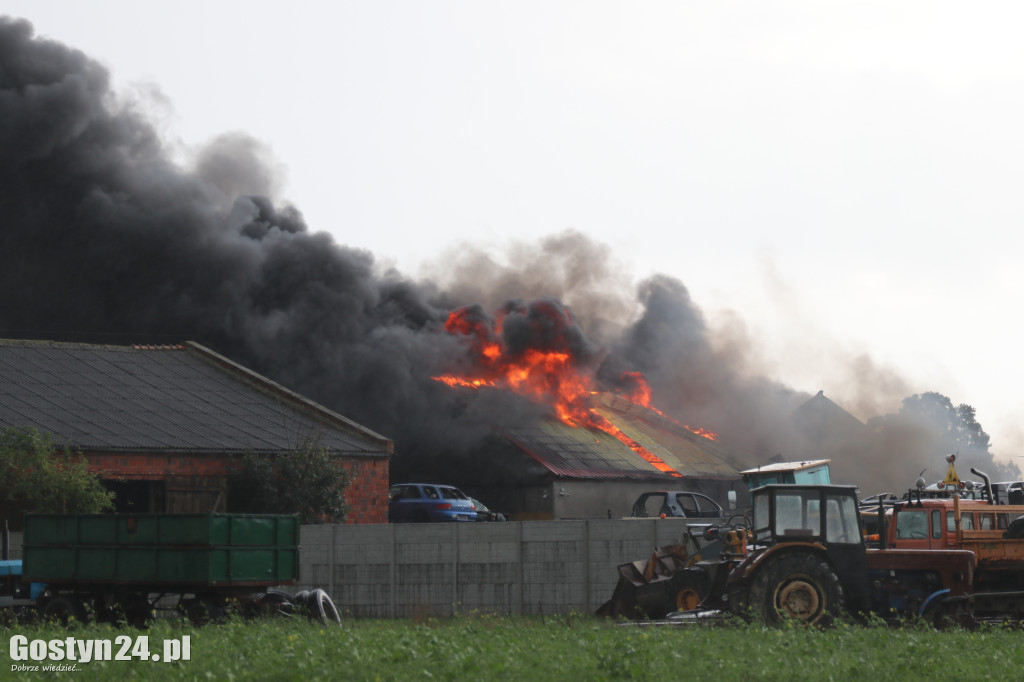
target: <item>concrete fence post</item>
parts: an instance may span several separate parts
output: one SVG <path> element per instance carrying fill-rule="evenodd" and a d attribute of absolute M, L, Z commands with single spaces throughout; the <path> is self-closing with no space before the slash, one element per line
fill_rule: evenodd
<path fill-rule="evenodd" d="M 452 524 L 453 545 L 452 550 L 452 597 L 451 601 L 452 615 L 457 615 L 459 610 L 459 598 L 458 583 L 460 552 L 460 534 L 461 522 Z"/>
<path fill-rule="evenodd" d="M 585 607 L 585 612 L 591 611 L 590 594 L 591 562 L 590 559 L 590 520 L 586 520 L 583 526 L 583 550 L 582 555 L 584 568 L 583 583 L 583 600 Z"/>
<path fill-rule="evenodd" d="M 338 594 L 338 586 L 335 581 L 336 573 L 336 564 L 337 558 L 336 553 L 338 525 L 331 525 L 329 557 L 329 564 L 328 583 L 330 586 L 331 594 Z"/>
<path fill-rule="evenodd" d="M 396 612 L 397 608 L 396 563 L 397 554 L 396 547 L 396 527 L 393 523 L 388 525 L 390 531 L 389 554 L 390 558 L 389 567 L 389 596 L 388 613 L 390 618 L 397 618 Z"/>
<path fill-rule="evenodd" d="M 518 522 L 518 528 L 517 570 L 517 585 L 518 589 L 517 600 L 517 611 L 520 616 L 525 615 L 524 605 L 525 601 L 524 586 L 525 575 L 524 562 L 524 522 Z"/>

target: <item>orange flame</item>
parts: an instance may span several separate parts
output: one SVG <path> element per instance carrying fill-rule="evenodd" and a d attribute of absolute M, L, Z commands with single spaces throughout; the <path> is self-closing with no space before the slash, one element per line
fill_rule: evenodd
<path fill-rule="evenodd" d="M 645 378 L 640 372 L 625 372 L 622 377 L 624 381 L 632 382 L 634 386 L 631 392 L 624 396 L 632 402 L 648 409 L 671 421 L 694 434 L 713 441 L 717 440 L 718 433 L 699 427 L 692 427 L 681 423 L 651 405 L 651 391 Z"/>
<path fill-rule="evenodd" d="M 480 319 L 474 319 L 473 310 L 465 308 L 451 312 L 445 324 L 446 332 L 471 338 L 471 350 L 477 355 L 473 376 L 442 375 L 432 378 L 453 387 L 478 388 L 485 386 L 509 389 L 540 403 L 549 404 L 562 422 L 572 426 L 599 430 L 619 440 L 660 471 L 676 476 L 682 476 L 661 459 L 624 433 L 590 406 L 591 396 L 597 392 L 592 373 L 577 366 L 569 352 L 528 349 L 516 358 L 506 356 L 495 332 Z M 642 373 L 631 372 L 623 375 L 623 381 L 632 387 L 622 397 L 670 419 L 651 405 L 651 391 Z M 714 440 L 717 434 L 704 430 L 683 426 L 693 433 Z M 494 325 L 500 330 L 502 318 Z"/>

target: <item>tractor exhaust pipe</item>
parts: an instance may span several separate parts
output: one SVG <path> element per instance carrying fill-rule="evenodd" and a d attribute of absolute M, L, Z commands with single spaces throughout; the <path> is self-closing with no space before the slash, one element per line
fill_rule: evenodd
<path fill-rule="evenodd" d="M 993 490 L 990 478 L 987 474 L 981 471 L 976 468 L 972 467 L 971 472 L 976 475 L 981 477 L 985 481 L 985 485 L 989 501 L 994 505 L 998 505 L 999 501 L 993 496 Z"/>
<path fill-rule="evenodd" d="M 887 549 L 887 529 L 884 499 L 881 495 L 879 498 L 878 515 L 879 543 L 879 549 Z"/>

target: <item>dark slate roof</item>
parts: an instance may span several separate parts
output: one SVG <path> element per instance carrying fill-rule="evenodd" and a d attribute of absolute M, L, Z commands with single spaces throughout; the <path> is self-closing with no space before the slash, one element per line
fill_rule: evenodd
<path fill-rule="evenodd" d="M 129 347 L 48 342 L 0 340 L 0 425 L 35 428 L 53 434 L 57 442 L 93 452 L 155 452 L 202 453 L 279 452 L 295 449 L 304 438 L 315 437 L 334 454 L 388 457 L 394 449 L 391 441 L 191 341 L 181 346 Z"/>
<path fill-rule="evenodd" d="M 623 399 L 604 394 L 593 409 L 679 475 L 664 472 L 643 458 L 618 439 L 601 431 L 569 425 L 552 418 L 497 427 L 501 433 L 557 477 L 595 479 L 617 478 L 678 480 L 679 476 L 712 479 L 739 479 L 739 469 L 751 465 L 748 458 L 707 438 L 692 433 L 666 417 Z"/>
<path fill-rule="evenodd" d="M 824 395 L 823 391 L 819 391 L 816 395 L 805 402 L 796 409 L 793 416 L 793 420 L 796 425 L 810 435 L 820 438 L 828 435 L 848 437 L 861 436 L 870 430 L 865 424 Z"/>

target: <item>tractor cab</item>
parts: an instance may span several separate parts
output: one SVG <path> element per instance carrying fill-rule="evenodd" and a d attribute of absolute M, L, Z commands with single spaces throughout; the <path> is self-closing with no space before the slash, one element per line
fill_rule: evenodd
<path fill-rule="evenodd" d="M 862 543 L 856 488 L 849 486 L 804 486 L 783 484 L 763 486 L 753 492 L 753 531 L 755 544 L 774 545 L 780 542 L 790 542 L 796 539 L 825 544 L 858 544 Z"/>

